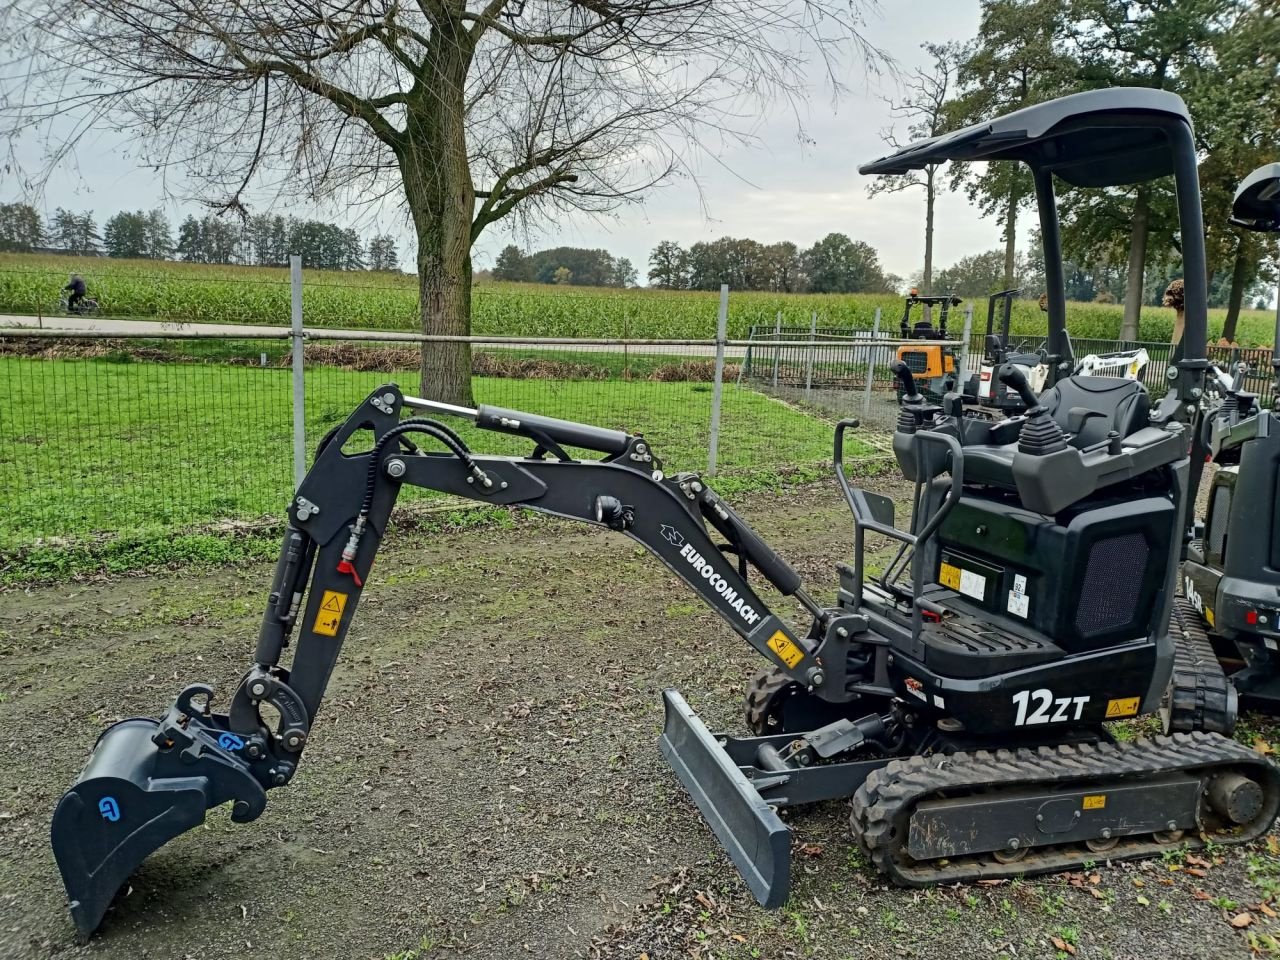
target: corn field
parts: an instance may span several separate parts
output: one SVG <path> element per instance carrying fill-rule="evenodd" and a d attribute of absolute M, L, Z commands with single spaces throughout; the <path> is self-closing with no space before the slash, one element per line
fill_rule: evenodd
<path fill-rule="evenodd" d="M 288 270 L 280 268 L 202 265 L 148 260 L 136 261 L 35 254 L 0 254 L 0 313 L 45 314 L 56 313 L 60 289 L 71 272 L 82 273 L 104 316 L 156 319 L 174 322 L 213 322 L 286 325 L 290 314 Z M 573 287 L 481 282 L 473 290 L 473 333 L 549 337 L 706 338 L 714 336 L 719 293 Z M 365 272 L 304 271 L 304 317 L 308 326 L 411 331 L 417 327 L 418 293 L 416 276 Z M 768 326 L 780 319 L 784 326 L 807 326 L 816 313 L 818 326 L 870 328 L 877 308 L 883 310 L 882 328 L 892 336 L 902 311 L 902 300 L 894 295 L 849 294 L 813 295 L 733 291 L 730 298 L 729 333 L 732 338 L 746 338 L 752 325 Z M 1070 303 L 1069 326 L 1074 337 L 1113 339 L 1118 336 L 1122 310 L 1118 305 Z M 1241 346 L 1271 344 L 1273 317 L 1268 312 L 1243 311 L 1239 327 Z M 1016 302 L 1012 324 L 1015 335 L 1032 337 L 1045 331 L 1044 319 L 1034 299 Z M 1174 312 L 1165 308 L 1143 307 L 1142 339 L 1163 340 L 1170 336 Z M 975 331 L 985 325 L 986 303 L 974 302 Z M 1223 311 L 1211 311 L 1210 330 L 1215 338 L 1221 330 Z"/>

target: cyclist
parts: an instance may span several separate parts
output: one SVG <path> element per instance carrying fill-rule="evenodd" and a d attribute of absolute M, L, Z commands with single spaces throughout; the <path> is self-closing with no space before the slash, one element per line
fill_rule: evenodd
<path fill-rule="evenodd" d="M 77 274 L 72 274 L 69 279 L 69 283 L 63 288 L 63 292 L 71 292 L 68 301 L 68 311 L 74 313 L 79 311 L 79 304 L 85 298 L 86 292 L 86 286 L 85 282 L 81 276 Z"/>

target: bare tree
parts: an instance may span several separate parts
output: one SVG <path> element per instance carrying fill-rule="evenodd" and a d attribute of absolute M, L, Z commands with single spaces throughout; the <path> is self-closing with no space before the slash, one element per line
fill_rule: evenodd
<path fill-rule="evenodd" d="M 763 103 L 799 103 L 811 83 L 814 58 L 836 90 L 850 54 L 873 71 L 885 60 L 862 36 L 863 12 L 877 0 L 173 0 L 0 0 L 0 44 L 10 52 L 0 88 L 0 130 L 11 138 L 43 136 L 50 165 L 64 160 L 88 131 L 106 128 L 132 135 L 158 171 L 178 166 L 215 208 L 242 213 L 255 190 L 299 182 L 310 197 L 403 201 L 416 233 L 423 333 L 456 335 L 470 332 L 471 247 L 487 226 L 507 216 L 543 217 L 569 210 L 601 215 L 639 198 L 645 189 L 689 166 L 697 147 L 751 139 L 750 123 Z M 465 345 L 436 343 L 422 349 L 423 392 L 454 403 L 470 402 L 470 353 Z"/>
<path fill-rule="evenodd" d="M 950 96 L 960 49 L 957 44 L 921 44 L 930 61 L 927 67 L 913 71 L 905 80 L 902 98 L 885 98 L 894 119 L 906 121 L 907 138 L 911 141 L 935 137 L 947 129 L 947 103 Z M 936 193 L 936 178 L 940 164 L 930 164 L 923 171 L 875 178 L 867 189 L 868 196 L 873 197 L 883 193 L 894 193 L 917 187 L 924 187 L 926 200 L 924 265 L 922 280 L 922 294 L 931 294 L 933 255 L 934 216 Z M 902 145 L 895 125 L 880 132 L 883 140 L 895 149 Z"/>

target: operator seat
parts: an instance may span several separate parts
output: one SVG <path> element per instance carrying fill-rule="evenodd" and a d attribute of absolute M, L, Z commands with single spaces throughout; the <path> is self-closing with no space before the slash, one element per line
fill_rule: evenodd
<path fill-rule="evenodd" d="M 1062 380 L 1039 397 L 1039 403 L 1067 434 L 1078 431 L 1069 442 L 1072 447 L 1082 449 L 1106 440 L 1110 431 L 1115 430 L 1122 439 L 1148 426 L 1150 418 L 1150 400 L 1145 388 L 1139 381 L 1110 377 L 1076 375 Z"/>

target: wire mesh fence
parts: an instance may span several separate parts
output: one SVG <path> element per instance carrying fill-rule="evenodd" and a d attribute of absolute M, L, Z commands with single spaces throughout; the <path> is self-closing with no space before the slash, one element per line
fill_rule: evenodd
<path fill-rule="evenodd" d="M 897 419 L 900 387 L 893 371 L 898 360 L 904 360 L 925 386 L 938 385 L 949 372 L 961 377 L 966 369 L 965 340 L 916 340 L 884 339 L 877 316 L 869 328 L 818 326 L 815 319 L 809 327 L 775 325 L 751 328 L 749 344 L 744 348 L 737 382 L 826 419 L 857 418 L 864 429 L 863 441 L 882 450 Z"/>
<path fill-rule="evenodd" d="M 0 533 L 0 554 L 43 543 L 217 528 L 227 522 L 280 517 L 292 490 L 293 377 L 289 339 L 165 335 L 103 338 L 86 332 L 27 331 L 0 336 L 0 387 L 11 400 L 0 412 L 0 507 L 11 520 Z M 668 471 L 706 471 L 711 450 L 716 343 L 588 342 L 549 344 L 532 340 L 475 346 L 472 388 L 475 401 L 645 434 Z M 780 477 L 819 475 L 830 461 L 831 417 L 737 382 L 739 359 L 725 359 L 717 467 L 726 488 Z M 419 393 L 420 343 L 325 339 L 303 346 L 304 432 L 307 452 L 377 386 L 396 381 L 406 393 Z M 526 456 L 532 444 L 520 438 L 480 431 L 465 421 L 455 425 L 477 451 Z M 854 445 L 853 456 L 875 456 L 874 447 Z M 406 502 L 433 495 L 406 491 Z"/>
<path fill-rule="evenodd" d="M 0 528 L 0 554 L 34 545 L 220 527 L 228 522 L 280 517 L 304 461 L 321 436 L 378 386 L 391 380 L 410 393 L 431 394 L 419 381 L 420 353 L 432 349 L 431 338 L 383 330 L 350 334 L 314 329 L 301 333 L 301 317 L 336 288 L 321 282 L 302 289 L 299 269 L 294 286 L 285 271 L 249 286 L 237 275 L 202 277 L 210 304 L 241 299 L 245 318 L 267 316 L 282 325 L 296 304 L 297 331 L 241 330 L 208 336 L 184 324 L 117 335 L 95 331 L 0 331 L 0 385 L 10 401 L 0 412 L 0 507 L 9 521 Z M 898 410 L 898 390 L 891 369 L 905 348 L 918 375 L 935 362 L 963 378 L 978 370 L 982 355 L 981 336 L 939 341 L 886 339 L 878 310 L 833 323 L 815 309 L 799 324 L 777 311 L 746 327 L 746 339 L 734 339 L 726 291 L 722 291 L 718 326 L 715 301 L 701 295 L 679 305 L 697 313 L 702 339 L 640 338 L 654 316 L 648 298 L 564 294 L 564 328 L 572 330 L 588 314 L 594 338 L 498 337 L 522 325 L 508 291 L 473 344 L 474 401 L 644 434 L 668 471 L 714 472 L 723 490 L 823 475 L 830 468 L 832 424 L 854 416 L 864 425 L 845 449 L 851 459 L 882 460 Z M 1164 343 L 1075 340 L 1076 356 L 1142 347 L 1150 359 L 1142 379 L 1153 393 L 1162 395 L 1171 349 Z M 1244 388 L 1270 399 L 1270 353 L 1213 348 L 1210 355 L 1220 363 L 1247 362 Z M 529 453 L 528 442 L 459 423 L 458 428 L 477 451 L 514 455 Z M 211 307 L 210 317 L 233 324 L 240 315 Z M 302 349 L 300 382 L 293 373 L 293 350 Z M 412 284 L 411 277 L 374 285 Z M 407 492 L 406 501 L 433 496 Z"/>

